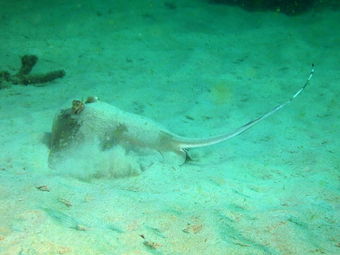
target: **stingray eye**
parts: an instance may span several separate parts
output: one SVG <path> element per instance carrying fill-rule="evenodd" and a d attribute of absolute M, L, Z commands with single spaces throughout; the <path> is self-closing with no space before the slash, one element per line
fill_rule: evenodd
<path fill-rule="evenodd" d="M 79 114 L 83 111 L 85 107 L 84 103 L 80 100 L 73 100 L 72 103 L 72 113 L 75 114 Z"/>
<path fill-rule="evenodd" d="M 93 103 L 98 101 L 99 99 L 99 98 L 95 96 L 91 96 L 87 98 L 85 102 L 86 104 L 89 103 Z"/>

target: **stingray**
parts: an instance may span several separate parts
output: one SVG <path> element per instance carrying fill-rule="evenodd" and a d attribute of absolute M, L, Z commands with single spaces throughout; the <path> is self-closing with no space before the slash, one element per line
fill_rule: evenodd
<path fill-rule="evenodd" d="M 103 151 L 108 150 L 117 145 L 119 145 L 132 150 L 138 148 L 143 150 L 148 149 L 154 150 L 161 153 L 170 152 L 180 156 L 185 162 L 189 159 L 188 152 L 189 149 L 208 146 L 226 141 L 241 134 L 289 104 L 306 88 L 312 78 L 314 71 L 314 66 L 313 64 L 310 74 L 303 86 L 286 101 L 276 106 L 269 111 L 250 121 L 233 131 L 220 135 L 204 138 L 188 138 L 177 135 L 152 120 L 142 116 L 124 111 L 110 104 L 100 101 L 95 97 L 89 97 L 86 101 L 74 100 L 71 107 L 66 109 L 61 110 L 54 120 L 50 143 L 50 157 L 70 148 L 77 150 L 83 143 L 90 143 L 97 142 Z"/>

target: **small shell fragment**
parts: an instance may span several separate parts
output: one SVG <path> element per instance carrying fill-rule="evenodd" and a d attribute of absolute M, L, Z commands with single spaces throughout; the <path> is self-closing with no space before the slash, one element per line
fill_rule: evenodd
<path fill-rule="evenodd" d="M 72 206 L 72 203 L 69 201 L 65 199 L 61 198 L 60 198 L 57 200 L 65 205 L 65 206 L 70 207 Z"/>
<path fill-rule="evenodd" d="M 43 185 L 41 186 L 36 186 L 37 189 L 41 191 L 50 192 L 50 190 L 47 185 Z"/>
<path fill-rule="evenodd" d="M 156 249 L 161 247 L 162 245 L 158 243 L 150 241 L 145 240 L 143 243 L 145 246 L 151 249 Z"/>
<path fill-rule="evenodd" d="M 186 228 L 182 230 L 185 233 L 190 233 L 195 234 L 201 231 L 203 227 L 202 224 L 188 224 Z"/>

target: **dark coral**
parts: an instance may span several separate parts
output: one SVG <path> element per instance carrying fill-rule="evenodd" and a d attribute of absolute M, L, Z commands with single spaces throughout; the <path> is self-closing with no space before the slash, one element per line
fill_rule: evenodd
<path fill-rule="evenodd" d="M 32 70 L 38 61 L 38 57 L 34 55 L 24 55 L 21 59 L 21 66 L 19 70 L 16 74 L 12 75 L 6 71 L 0 71 L 0 89 L 9 86 L 9 83 L 17 85 L 17 84 L 22 85 L 30 85 L 41 86 L 41 84 L 47 83 L 59 78 L 65 77 L 65 70 L 58 70 L 40 74 L 31 74 Z"/>

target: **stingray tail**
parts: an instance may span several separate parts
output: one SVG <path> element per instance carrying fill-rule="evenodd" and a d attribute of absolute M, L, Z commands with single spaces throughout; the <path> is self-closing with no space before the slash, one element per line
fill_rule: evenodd
<path fill-rule="evenodd" d="M 192 139 L 177 137 L 176 141 L 180 148 L 185 149 L 191 148 L 202 147 L 211 145 L 219 143 L 230 139 L 241 134 L 252 127 L 284 107 L 292 102 L 307 86 L 310 82 L 314 73 L 314 64 L 312 64 L 312 68 L 308 78 L 305 83 L 290 99 L 279 105 L 278 105 L 268 112 L 262 115 L 255 119 L 248 122 L 237 129 L 233 132 L 221 135 L 208 138 L 198 139 Z"/>

